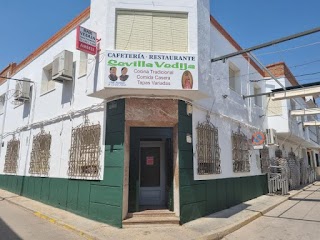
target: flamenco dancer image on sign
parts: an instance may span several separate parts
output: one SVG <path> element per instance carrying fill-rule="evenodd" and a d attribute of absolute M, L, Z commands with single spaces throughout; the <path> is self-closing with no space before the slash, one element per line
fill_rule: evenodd
<path fill-rule="evenodd" d="M 186 70 L 182 75 L 181 84 L 182 82 L 182 88 L 185 89 L 192 89 L 193 87 L 193 77 L 190 71 L 188 70 Z"/>

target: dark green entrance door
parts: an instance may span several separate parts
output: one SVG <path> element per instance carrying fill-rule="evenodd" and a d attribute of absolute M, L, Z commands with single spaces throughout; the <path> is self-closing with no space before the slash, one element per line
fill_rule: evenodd
<path fill-rule="evenodd" d="M 173 180 L 172 134 L 172 128 L 131 128 L 130 133 L 130 152 L 129 175 L 129 212 L 135 212 L 139 211 L 141 205 L 148 205 L 165 206 L 171 210 L 173 205 L 173 196 L 172 192 Z"/>
<path fill-rule="evenodd" d="M 166 181 L 165 154 L 164 147 L 164 141 L 158 141 L 154 142 L 152 141 L 145 142 L 140 142 L 140 190 L 139 205 L 148 206 L 164 206 L 165 204 L 166 193 L 165 189 Z"/>

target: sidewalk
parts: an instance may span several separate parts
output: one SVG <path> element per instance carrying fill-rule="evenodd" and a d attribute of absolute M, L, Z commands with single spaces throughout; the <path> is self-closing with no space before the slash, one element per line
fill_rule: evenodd
<path fill-rule="evenodd" d="M 229 209 L 201 218 L 180 226 L 170 226 L 135 228 L 120 229 L 79 216 L 66 211 L 49 206 L 44 204 L 0 189 L 0 197 L 11 203 L 19 206 L 30 211 L 35 215 L 46 220 L 77 233 L 87 239 L 154 239 L 152 240 L 161 239 L 220 239 L 226 235 L 229 234 L 261 216 L 293 196 L 312 186 L 312 184 L 300 190 L 289 191 L 290 195 L 284 196 L 262 196 L 238 205 Z M 313 184 L 320 184 L 316 182 Z"/>

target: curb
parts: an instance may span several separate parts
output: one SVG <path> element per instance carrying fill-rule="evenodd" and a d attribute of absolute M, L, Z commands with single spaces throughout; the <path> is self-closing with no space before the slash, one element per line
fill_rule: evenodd
<path fill-rule="evenodd" d="M 12 201 L 9 199 L 4 198 L 4 200 L 10 203 L 30 212 L 37 217 L 45 220 L 51 223 L 64 228 L 77 234 L 83 237 L 88 240 L 96 240 L 97 238 L 75 227 L 65 223 L 61 221 L 54 218 L 48 216 L 40 212 L 36 211 L 33 210 L 22 205 Z M 24 197 L 22 196 L 16 195 L 18 196 L 16 197 Z"/>
<path fill-rule="evenodd" d="M 204 240 L 219 240 L 228 235 L 236 231 L 255 220 L 260 217 L 264 215 L 268 212 L 275 208 L 286 201 L 295 196 L 314 185 L 313 183 L 302 188 L 302 189 L 291 195 L 289 195 L 284 199 L 278 203 L 271 206 L 264 210 L 260 212 L 258 212 L 240 222 L 235 223 L 228 226 L 220 229 L 213 232 L 200 237 L 200 238 L 197 239 Z"/>
<path fill-rule="evenodd" d="M 75 233 L 76 233 L 81 236 L 88 240 L 92 240 L 96 239 L 96 238 L 86 233 L 85 232 L 78 229 L 77 228 L 59 221 L 53 218 L 39 212 L 35 211 L 33 211 L 33 214 L 38 217 L 47 221 L 49 221 L 49 222 L 62 227 Z"/>

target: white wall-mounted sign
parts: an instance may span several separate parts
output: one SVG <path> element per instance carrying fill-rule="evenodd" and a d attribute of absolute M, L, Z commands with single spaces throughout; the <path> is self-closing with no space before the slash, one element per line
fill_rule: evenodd
<path fill-rule="evenodd" d="M 97 33 L 85 28 L 81 26 L 78 26 L 77 28 L 76 45 L 76 49 L 90 54 L 95 55 L 97 51 Z"/>
<path fill-rule="evenodd" d="M 193 54 L 160 53 L 152 52 L 138 52 L 116 51 L 106 51 L 106 58 L 107 70 L 105 82 L 105 88 L 120 88 L 153 89 L 163 89 L 186 90 L 198 90 L 198 64 L 197 55 Z"/>

